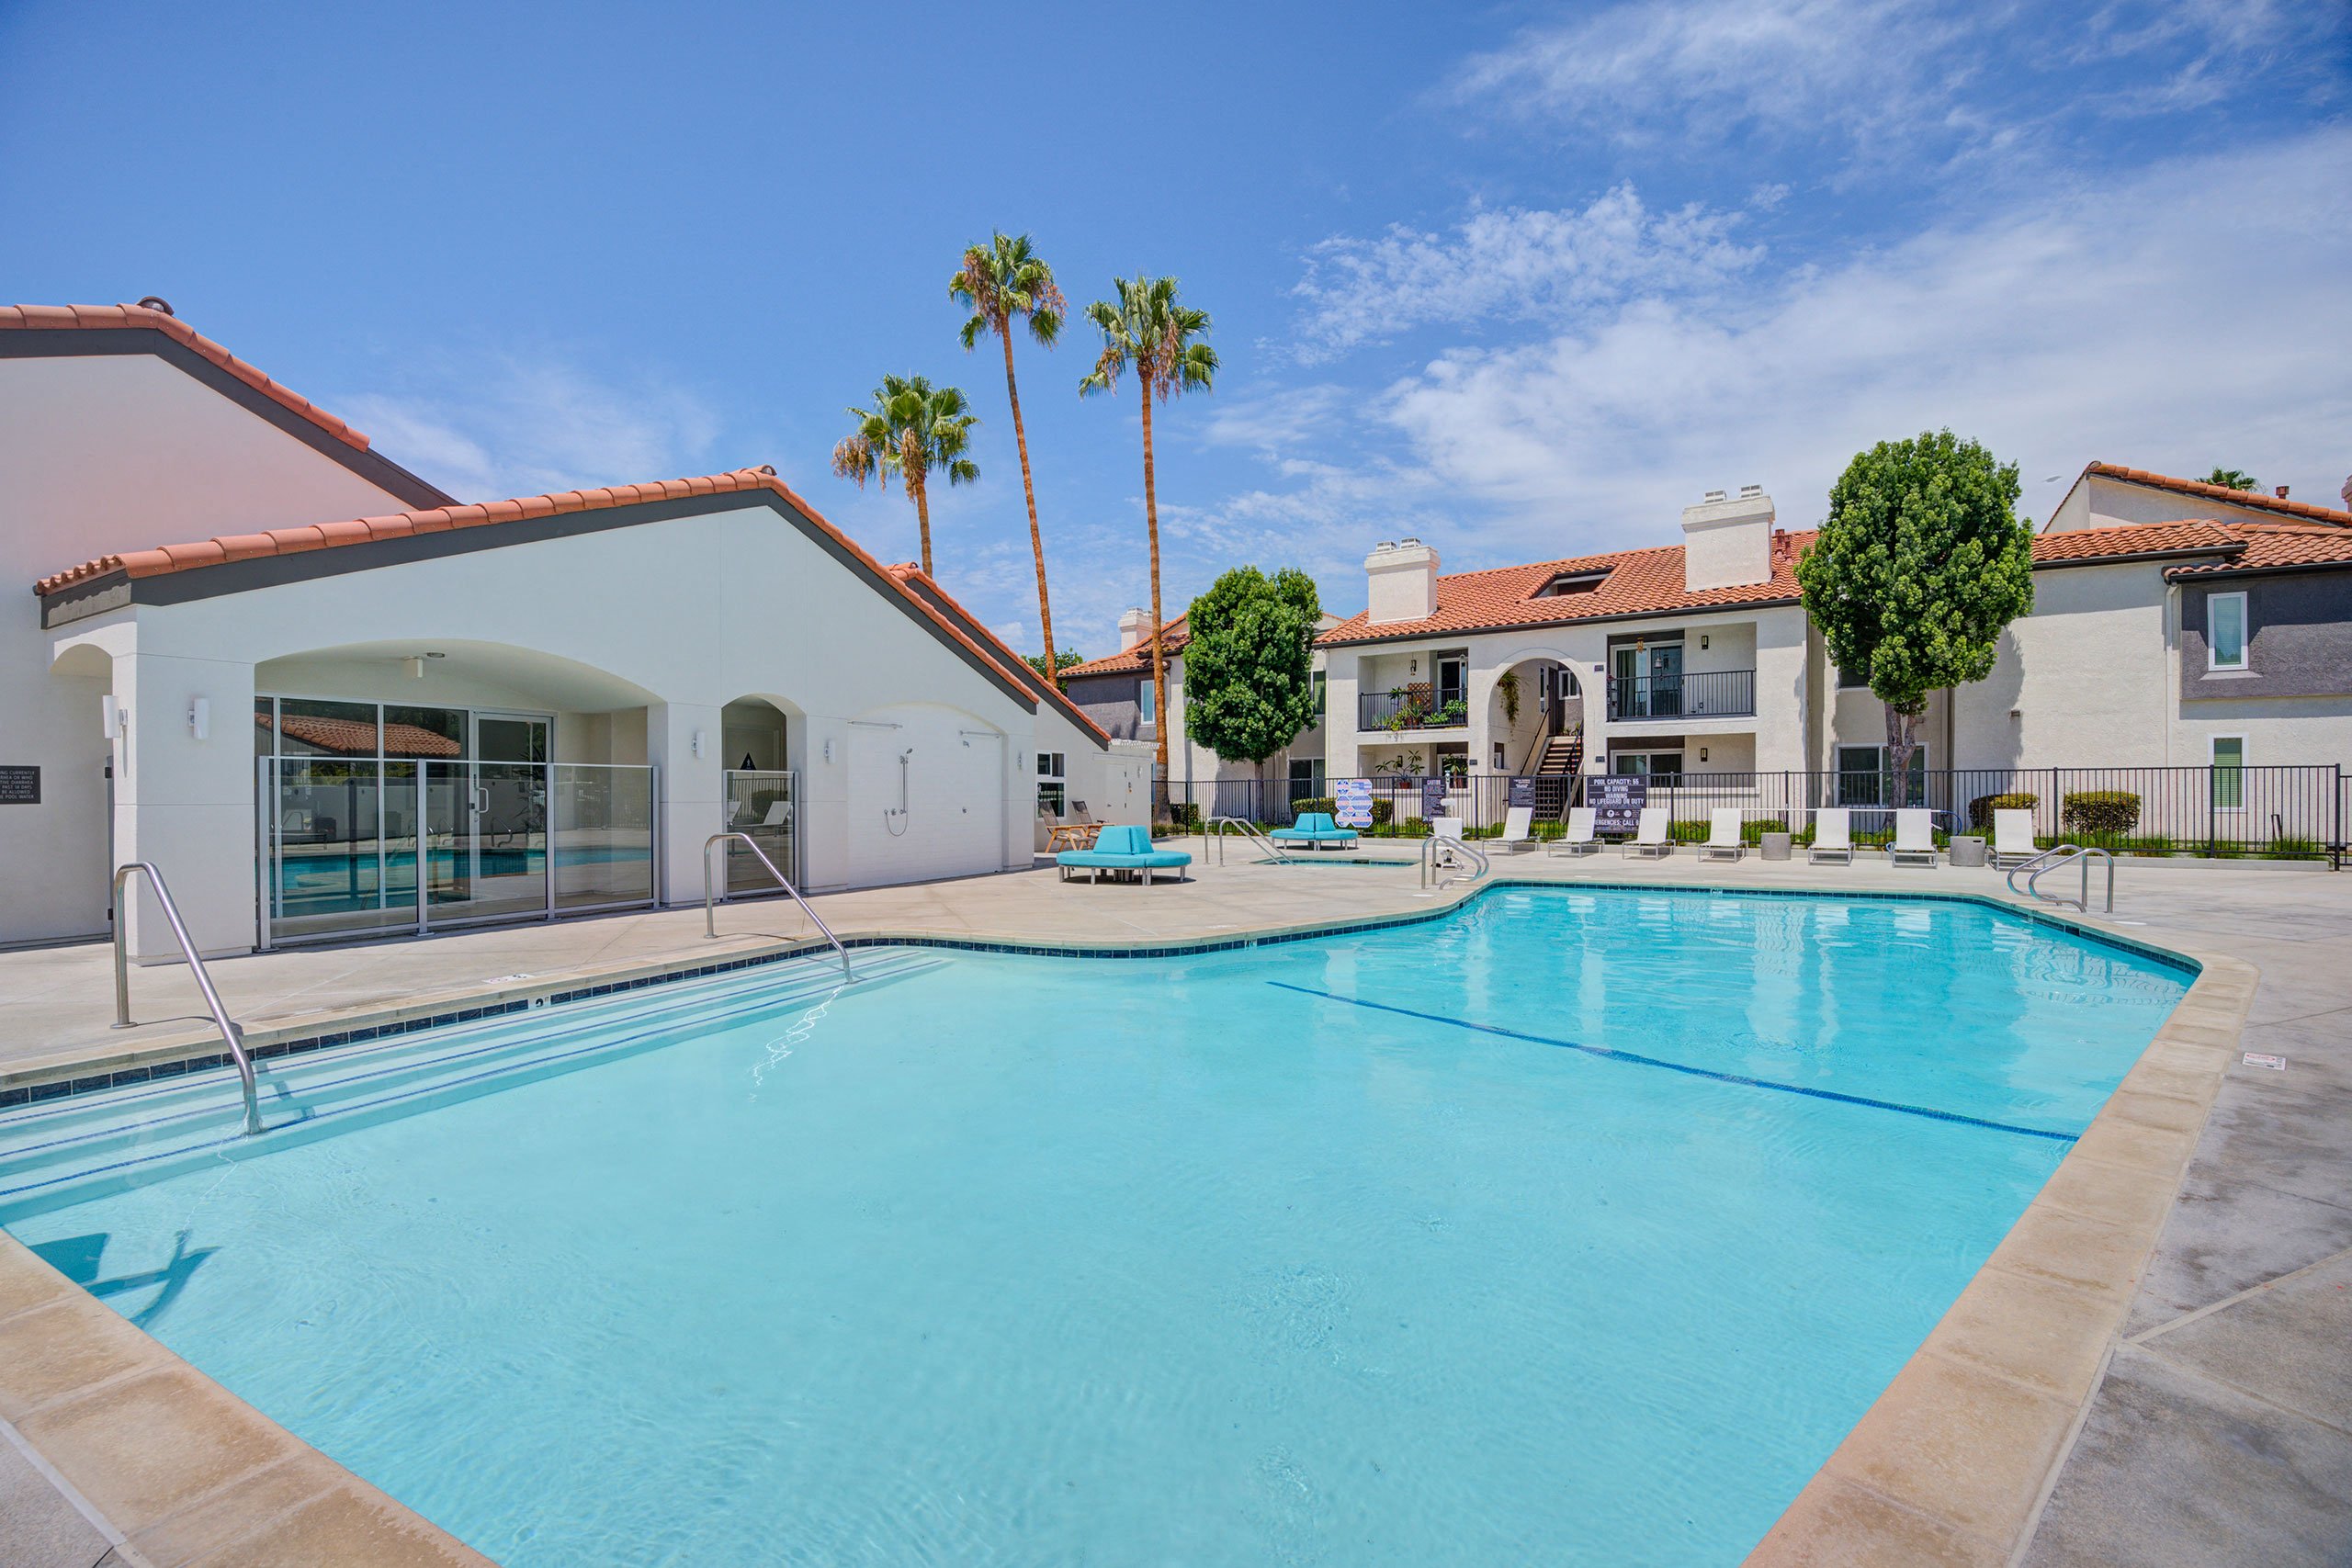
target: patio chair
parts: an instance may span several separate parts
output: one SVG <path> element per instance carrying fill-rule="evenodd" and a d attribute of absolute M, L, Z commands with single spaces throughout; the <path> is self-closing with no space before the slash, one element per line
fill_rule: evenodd
<path fill-rule="evenodd" d="M 1668 837 L 1669 810 L 1662 807 L 1643 807 L 1639 815 L 1636 835 L 1621 848 L 1621 858 L 1636 856 L 1647 859 L 1661 859 L 1671 855 L 1673 847 Z"/>
<path fill-rule="evenodd" d="M 1903 808 L 1896 811 L 1895 839 L 1889 851 L 1890 864 L 1922 864 L 1932 869 L 1939 863 L 1939 852 L 1934 843 L 1932 830 L 1933 812 L 1926 808 Z"/>
<path fill-rule="evenodd" d="M 1358 836 L 1353 829 L 1339 826 L 1329 813 L 1301 813 L 1290 827 L 1272 830 L 1267 836 L 1280 844 L 1304 846 L 1311 851 L 1318 851 L 1327 846 L 1342 850 L 1356 845 Z"/>
<path fill-rule="evenodd" d="M 1853 855 L 1850 834 L 1850 815 L 1849 807 L 1819 808 L 1815 813 L 1815 834 L 1809 852 L 1809 863 L 1834 863 L 1851 865 Z"/>
<path fill-rule="evenodd" d="M 1145 886 L 1151 884 L 1154 870 L 1175 869 L 1180 882 L 1183 880 L 1182 868 L 1190 864 L 1193 857 L 1185 852 L 1155 849 L 1148 828 L 1136 825 L 1103 826 L 1091 849 L 1060 852 L 1056 857 L 1059 880 L 1068 881 L 1072 869 L 1088 870 L 1090 883 L 1099 880 L 1102 872 L 1138 873 Z"/>
<path fill-rule="evenodd" d="M 1525 852 L 1537 847 L 1532 829 L 1532 807 L 1507 807 L 1506 819 L 1497 841 L 1499 848 L 1510 853 Z"/>
<path fill-rule="evenodd" d="M 1591 807 L 1572 807 L 1569 813 L 1565 835 L 1552 842 L 1547 852 L 1555 855 L 1579 856 L 1597 852 L 1602 847 L 1594 829 L 1595 812 Z"/>
<path fill-rule="evenodd" d="M 1993 812 L 1995 838 L 1989 859 L 1993 868 L 2005 870 L 2022 864 L 2040 852 L 2034 835 L 2034 813 L 2029 808 L 1999 808 Z"/>
<path fill-rule="evenodd" d="M 1747 846 L 1743 840 L 1742 812 L 1736 807 L 1714 808 L 1711 813 L 1711 836 L 1700 848 L 1699 858 L 1702 861 L 1729 859 L 1736 862 L 1744 857 Z"/>

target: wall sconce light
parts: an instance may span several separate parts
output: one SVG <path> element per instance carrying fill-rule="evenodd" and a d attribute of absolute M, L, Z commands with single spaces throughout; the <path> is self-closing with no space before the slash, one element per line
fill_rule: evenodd
<path fill-rule="evenodd" d="M 102 695 L 102 728 L 104 738 L 110 741 L 120 739 L 128 726 L 128 710 L 119 705 L 111 694 Z"/>
<path fill-rule="evenodd" d="M 1418 675 L 1418 659 L 1408 660 L 1408 675 Z"/>
<path fill-rule="evenodd" d="M 209 699 L 198 695 L 191 699 L 187 712 L 187 724 L 193 738 L 201 742 L 209 739 Z"/>
<path fill-rule="evenodd" d="M 1700 644 L 1702 650 L 1708 649 L 1709 645 L 1709 637 L 1707 634 L 1702 634 L 1700 639 Z"/>
<path fill-rule="evenodd" d="M 705 739 L 705 732 L 699 728 L 691 733 L 690 747 L 692 756 L 699 760 L 704 755 Z"/>
<path fill-rule="evenodd" d="M 1699 751 L 1699 757 L 1702 761 L 1707 761 L 1709 754 L 1707 748 L 1702 747 Z"/>
<path fill-rule="evenodd" d="M 829 764 L 832 762 L 834 756 L 834 743 L 832 739 L 829 737 L 822 742 L 822 760 Z"/>
<path fill-rule="evenodd" d="M 424 679 L 427 660 L 437 660 L 446 657 L 442 652 L 429 651 L 420 655 L 411 656 L 403 661 L 407 665 L 409 676 L 413 679 Z"/>

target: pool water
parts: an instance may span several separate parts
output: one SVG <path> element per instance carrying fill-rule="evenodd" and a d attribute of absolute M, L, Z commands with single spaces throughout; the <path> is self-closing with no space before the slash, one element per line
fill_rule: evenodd
<path fill-rule="evenodd" d="M 232 1096 L 166 1127 L 190 1088 L 83 1110 L 77 1122 L 0 1117 L 0 1222 L 233 1391 L 413 1507 L 504 1563 L 1736 1563 L 1906 1359 L 2035 1193 L 2186 988 L 2183 970 L 1970 903 L 1499 888 L 1443 920 L 1172 959 L 1114 961 L 897 950 L 855 955 L 882 980 L 840 991 L 818 965 L 605 999 L 399 1043 L 427 1071 L 339 1089 L 373 1057 L 265 1063 L 271 1120 L 313 1119 L 251 1144 L 231 1139 Z"/>

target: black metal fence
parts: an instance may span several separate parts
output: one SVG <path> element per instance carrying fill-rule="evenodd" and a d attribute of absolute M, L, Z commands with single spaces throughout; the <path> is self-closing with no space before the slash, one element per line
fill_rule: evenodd
<path fill-rule="evenodd" d="M 2030 810 L 2038 842 L 2094 845 L 2133 854 L 2283 858 L 2340 857 L 2346 840 L 2346 780 L 2343 764 L 2285 766 L 1915 770 L 1901 792 L 1891 776 L 1872 772 L 1779 772 L 1661 774 L 1646 779 L 1648 804 L 1668 809 L 1671 835 L 1679 840 L 1704 838 L 1716 808 L 1737 808 L 1751 840 L 1766 830 L 1790 831 L 1801 843 L 1809 837 L 1815 810 L 1845 807 L 1856 843 L 1890 840 L 1898 805 L 1928 808 L 1939 840 L 1962 832 L 1990 835 L 1996 808 Z M 1504 825 L 1517 783 L 1521 801 L 1532 800 L 1532 829 L 1538 838 L 1557 836 L 1589 776 L 1444 775 L 1442 793 L 1423 775 L 1386 774 L 1368 779 L 1374 837 L 1426 835 L 1429 805 L 1464 822 L 1468 836 L 1492 836 Z M 1332 810 L 1340 784 L 1242 778 L 1163 785 L 1159 821 L 1178 831 L 1197 831 L 1219 817 L 1269 826 L 1286 826 L 1303 810 Z"/>

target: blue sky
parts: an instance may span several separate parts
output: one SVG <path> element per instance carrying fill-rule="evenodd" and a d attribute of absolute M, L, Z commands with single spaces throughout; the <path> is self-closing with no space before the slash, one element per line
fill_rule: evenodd
<path fill-rule="evenodd" d="M 1945 5 L 1842 0 L 1644 0 L 1607 6 L 1374 5 L 1023 8 L 1020 31 L 976 37 L 959 7 L 158 6 L 0 3 L 0 298 L 49 304 L 168 297 L 188 322 L 370 433 L 382 451 L 470 500 L 769 463 L 885 560 L 915 553 L 910 508 L 830 476 L 842 411 L 889 370 L 960 383 L 979 411 L 981 483 L 933 507 L 940 577 L 1018 646 L 1037 643 L 1026 529 L 999 357 L 962 353 L 944 285 L 964 244 L 997 227 L 1032 233 L 1076 305 L 1106 292 L 1114 273 L 1170 273 L 1214 319 L 1221 379 L 1160 422 L 1160 495 L 1170 614 L 1234 561 L 1308 567 L 1339 613 L 1361 607 L 1365 548 L 1404 533 L 1431 540 L 1450 571 L 1668 539 L 1702 490 L 1763 482 L 1790 526 L 1812 524 L 1843 461 L 1871 442 L 1946 423 L 2020 464 L 2036 517 L 2092 457 L 2199 476 L 2218 462 L 2332 505 L 2352 465 L 2352 11 L 2344 4 Z M 1076 325 L 1057 351 L 1018 350 L 1061 642 L 1099 654 L 1147 586 L 1134 395 L 1079 400 L 1092 350 Z"/>

